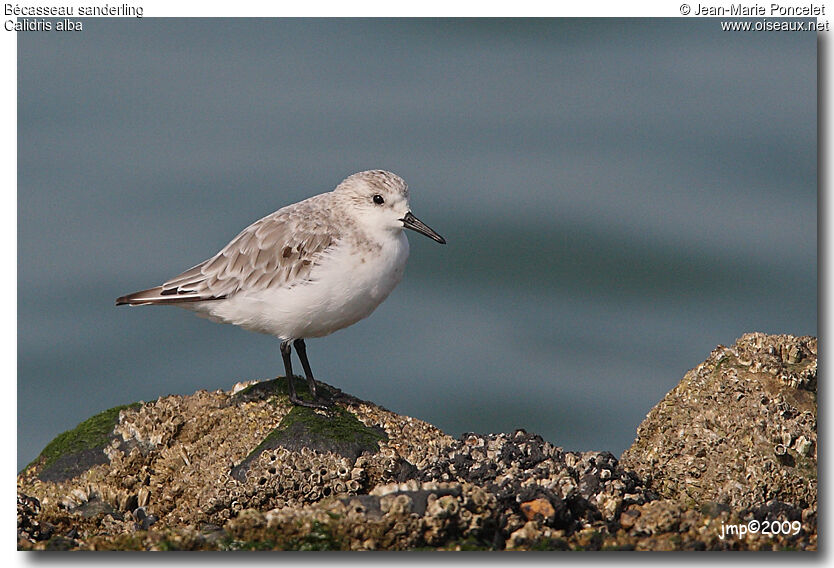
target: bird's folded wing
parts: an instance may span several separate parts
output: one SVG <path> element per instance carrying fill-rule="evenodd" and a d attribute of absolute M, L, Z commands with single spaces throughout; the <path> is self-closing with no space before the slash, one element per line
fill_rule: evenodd
<path fill-rule="evenodd" d="M 264 218 L 245 229 L 215 256 L 163 284 L 161 295 L 197 295 L 202 299 L 212 299 L 225 297 L 242 289 L 257 291 L 272 287 L 287 287 L 299 284 L 307 280 L 313 267 L 336 239 L 332 230 L 325 230 L 318 222 L 294 213 L 279 212 Z"/>
<path fill-rule="evenodd" d="M 312 269 L 339 239 L 338 227 L 325 225 L 330 220 L 308 214 L 307 207 L 295 207 L 280 210 L 254 223 L 245 229 L 217 254 L 157 287 L 120 298 L 118 303 L 143 304 L 162 304 L 212 300 L 225 298 L 243 289 L 253 292 L 273 287 L 289 287 L 308 282 Z"/>

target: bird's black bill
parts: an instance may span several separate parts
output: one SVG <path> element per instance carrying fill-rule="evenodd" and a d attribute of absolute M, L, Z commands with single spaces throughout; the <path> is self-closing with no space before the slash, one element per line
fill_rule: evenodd
<path fill-rule="evenodd" d="M 441 244 L 446 244 L 445 239 L 417 218 L 409 211 L 401 220 L 403 223 L 404 227 L 415 231 L 424 235 L 432 239 Z"/>

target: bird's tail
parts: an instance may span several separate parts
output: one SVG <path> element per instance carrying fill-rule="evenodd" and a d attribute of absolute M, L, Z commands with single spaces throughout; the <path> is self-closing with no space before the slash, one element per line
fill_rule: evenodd
<path fill-rule="evenodd" d="M 127 304 L 133 306 L 158 304 L 159 305 L 199 301 L 205 299 L 196 293 L 177 293 L 177 289 L 164 290 L 162 286 L 152 288 L 136 292 L 119 297 L 116 301 L 116 306 Z"/>

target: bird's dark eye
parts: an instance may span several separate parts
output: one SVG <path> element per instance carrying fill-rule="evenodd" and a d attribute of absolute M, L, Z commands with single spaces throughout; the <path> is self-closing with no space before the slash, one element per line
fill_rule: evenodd
<path fill-rule="evenodd" d="M 375 204 L 380 205 L 384 203 L 384 200 L 382 196 L 378 194 L 373 196 L 373 200 Z"/>

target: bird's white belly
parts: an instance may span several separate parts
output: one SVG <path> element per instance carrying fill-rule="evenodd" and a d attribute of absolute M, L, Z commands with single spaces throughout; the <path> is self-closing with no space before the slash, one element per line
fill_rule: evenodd
<path fill-rule="evenodd" d="M 360 250 L 346 244 L 339 245 L 311 273 L 309 282 L 286 288 L 272 288 L 256 292 L 241 291 L 226 299 L 183 305 L 213 320 L 238 325 L 246 329 L 276 336 L 282 339 L 321 337 L 348 326 L 370 315 L 402 279 L 409 248 L 405 235 L 401 233 L 397 238 L 386 240 L 378 249 Z"/>

